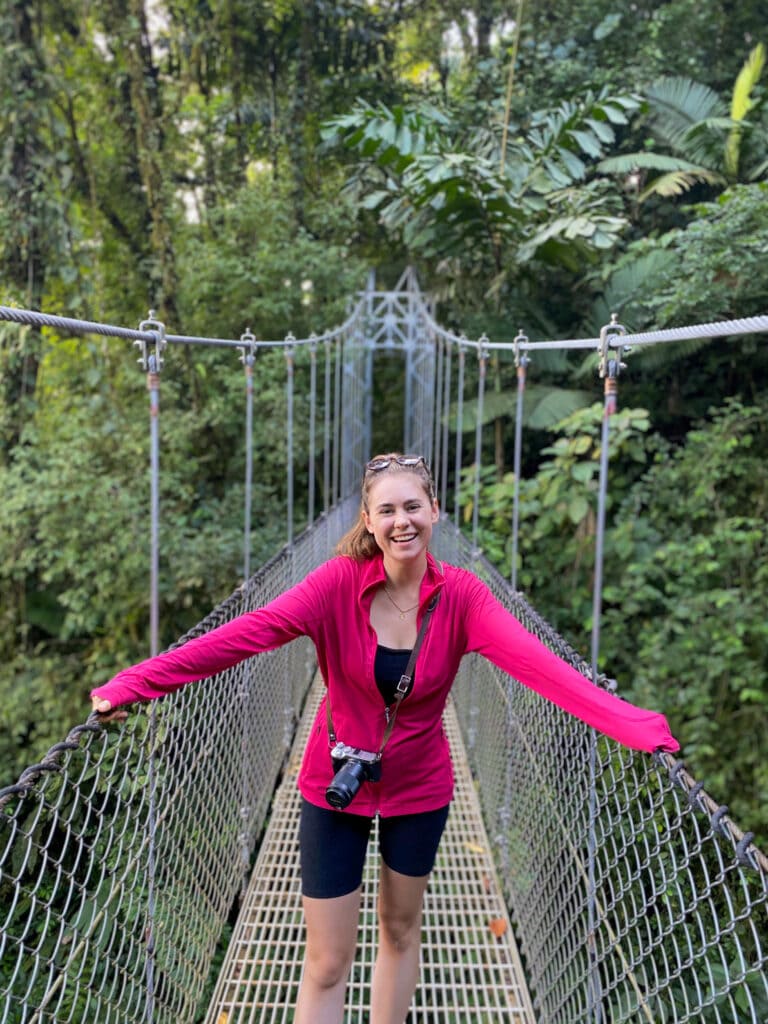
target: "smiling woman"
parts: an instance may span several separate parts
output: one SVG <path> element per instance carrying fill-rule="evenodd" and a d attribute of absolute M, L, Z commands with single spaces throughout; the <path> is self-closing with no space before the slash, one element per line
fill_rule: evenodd
<path fill-rule="evenodd" d="M 453 794 L 453 771 L 441 716 L 464 653 L 477 652 L 544 697 L 625 745 L 646 751 L 679 749 L 663 716 L 627 703 L 596 687 L 524 629 L 473 573 L 437 562 L 428 549 L 439 514 L 432 477 L 423 456 L 391 453 L 370 460 L 363 475 L 360 516 L 337 546 L 337 555 L 273 601 L 173 650 L 125 670 L 92 694 L 96 711 L 109 716 L 117 704 L 160 696 L 305 634 L 313 640 L 326 689 L 305 750 L 298 782 L 303 801 L 299 824 L 302 889 L 307 934 L 306 963 L 295 1016 L 296 1024 L 341 1024 L 347 979 L 357 945 L 363 867 L 373 819 L 379 817 L 379 851 L 382 861 L 379 900 L 379 944 L 371 995 L 371 1024 L 404 1022 L 418 978 L 422 904 Z M 346 799 L 337 801 L 343 779 Z"/>

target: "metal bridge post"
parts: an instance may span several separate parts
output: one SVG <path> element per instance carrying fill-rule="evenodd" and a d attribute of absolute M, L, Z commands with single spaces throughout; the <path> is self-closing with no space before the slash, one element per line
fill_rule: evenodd
<path fill-rule="evenodd" d="M 511 566 L 511 584 L 513 591 L 517 591 L 517 575 L 520 489 L 523 403 L 526 383 L 527 367 L 529 363 L 529 357 L 520 353 L 521 345 L 528 342 L 527 336 L 520 330 L 514 340 L 514 355 L 517 372 L 517 387 L 514 450 L 514 489 Z"/>
<path fill-rule="evenodd" d="M 488 338 L 483 334 L 478 341 L 478 355 L 479 371 L 476 413 L 475 448 L 475 472 L 472 537 L 473 558 L 477 559 L 479 552 L 478 544 L 479 524 L 479 505 L 482 444 L 483 408 L 488 356 Z"/>
<path fill-rule="evenodd" d="M 331 420 L 331 340 L 327 333 L 324 339 L 324 443 L 323 458 L 323 511 L 327 516 L 332 501 L 331 482 L 331 451 L 332 443 Z"/>
<path fill-rule="evenodd" d="M 159 395 L 160 373 L 164 360 L 162 354 L 166 344 L 164 324 L 154 318 L 154 311 L 150 310 L 148 318 L 140 323 L 139 330 L 152 334 L 152 341 L 138 340 L 133 343 L 141 349 L 142 354 L 139 361 L 146 372 L 150 404 L 150 457 L 151 499 L 150 517 L 151 539 L 150 572 L 150 655 L 155 656 L 159 651 L 159 490 Z"/>
<path fill-rule="evenodd" d="M 153 334 L 152 342 L 142 340 L 135 342 L 141 349 L 140 363 L 147 374 L 147 387 L 149 394 L 150 416 L 151 545 L 150 566 L 150 652 L 152 657 L 159 653 L 159 399 L 160 373 L 163 363 L 163 350 L 166 344 L 164 324 L 155 319 L 154 312 L 150 310 L 149 317 L 140 323 L 139 329 Z M 147 999 L 145 1013 L 146 1024 L 152 1024 L 154 1017 L 155 985 L 155 894 L 156 875 L 155 846 L 157 783 L 155 764 L 157 733 L 157 706 L 153 701 L 149 714 L 148 793 L 147 896 L 147 925 L 145 931 L 146 955 L 145 974 Z"/>
<path fill-rule="evenodd" d="M 462 335 L 459 341 L 458 354 L 457 410 L 455 463 L 454 470 L 454 522 L 457 530 L 460 526 L 460 507 L 459 503 L 463 440 L 463 412 L 464 384 L 466 361 L 466 350 L 462 342 L 467 339 Z"/>
<path fill-rule="evenodd" d="M 285 340 L 287 415 L 286 460 L 287 486 L 287 544 L 292 546 L 294 534 L 294 471 L 293 467 L 294 453 L 294 346 L 295 338 L 290 331 Z"/>
<path fill-rule="evenodd" d="M 318 344 L 316 335 L 312 332 L 309 342 L 310 364 L 310 400 L 309 433 L 308 472 L 308 493 L 307 526 L 311 526 L 315 517 L 315 457 L 316 435 L 317 395 L 317 348 Z"/>
<path fill-rule="evenodd" d="M 620 347 L 611 356 L 611 339 L 626 333 L 624 327 L 618 324 L 615 313 L 609 325 L 603 326 L 600 336 L 600 355 L 599 372 L 604 381 L 604 412 L 602 421 L 594 580 L 591 664 L 593 685 L 597 685 L 603 572 L 605 522 L 606 517 L 610 419 L 616 410 L 619 371 L 623 365 L 620 361 Z M 595 824 L 597 812 L 596 779 L 597 767 L 597 734 L 593 728 L 590 737 L 589 786 L 588 883 L 588 951 L 590 966 L 587 997 L 588 1011 L 595 1024 L 603 1024 L 602 993 L 596 949 L 597 903 L 595 868 L 597 841 Z"/>
<path fill-rule="evenodd" d="M 440 474 L 441 479 L 440 498 L 440 504 L 441 510 L 445 511 L 447 506 L 447 489 L 450 431 L 449 415 L 450 407 L 450 395 L 452 364 L 451 354 L 453 350 L 445 343 L 445 375 L 443 393 L 442 424 L 442 464 Z"/>
<path fill-rule="evenodd" d="M 240 359 L 245 368 L 246 388 L 246 455 L 244 523 L 243 578 L 245 583 L 250 578 L 251 516 L 253 462 L 253 438 L 252 434 L 253 412 L 253 368 L 255 360 L 255 338 L 249 326 L 241 336 L 243 345 L 240 349 L 241 354 Z"/>

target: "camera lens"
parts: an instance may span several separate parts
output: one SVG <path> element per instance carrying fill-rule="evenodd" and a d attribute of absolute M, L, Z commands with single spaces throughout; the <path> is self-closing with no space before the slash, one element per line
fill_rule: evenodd
<path fill-rule="evenodd" d="M 344 763 L 326 790 L 326 799 L 330 806 L 338 810 L 343 810 L 348 806 L 358 791 L 366 776 L 365 766 L 357 760 L 349 760 Z"/>

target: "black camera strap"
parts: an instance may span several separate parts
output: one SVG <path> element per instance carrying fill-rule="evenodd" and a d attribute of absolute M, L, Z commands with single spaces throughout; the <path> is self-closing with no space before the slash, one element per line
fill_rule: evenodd
<path fill-rule="evenodd" d="M 423 616 L 414 646 L 411 652 L 405 671 L 401 676 L 396 688 L 394 696 L 394 702 L 389 715 L 378 753 L 379 760 L 393 732 L 398 709 L 402 701 L 411 691 L 413 684 L 413 678 L 416 662 L 430 619 L 439 599 L 439 592 L 432 599 Z M 326 693 L 326 714 L 328 733 L 331 746 L 335 746 L 337 739 L 333 725 L 330 704 L 330 694 Z"/>

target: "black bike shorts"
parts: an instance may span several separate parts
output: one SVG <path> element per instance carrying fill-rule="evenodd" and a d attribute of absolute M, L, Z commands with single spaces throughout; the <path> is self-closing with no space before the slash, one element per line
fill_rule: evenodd
<path fill-rule="evenodd" d="M 316 806 L 302 798 L 299 834 L 302 892 L 307 897 L 325 899 L 339 897 L 351 893 L 361 885 L 367 849 L 373 818 Z M 379 818 L 379 850 L 384 863 L 393 871 L 412 877 L 421 877 L 429 874 L 433 869 L 438 847 L 448 817 L 449 805 L 437 810 L 407 815 Z"/>

